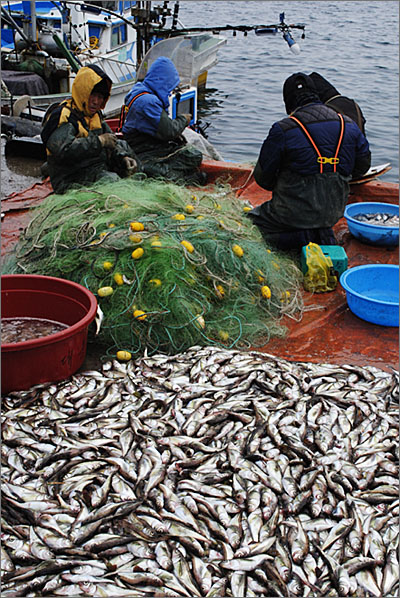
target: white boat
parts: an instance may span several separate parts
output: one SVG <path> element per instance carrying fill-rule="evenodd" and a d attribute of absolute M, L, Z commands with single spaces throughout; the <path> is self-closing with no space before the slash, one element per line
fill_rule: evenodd
<path fill-rule="evenodd" d="M 203 86 L 209 69 L 217 63 L 217 51 L 227 40 L 211 33 L 201 33 L 163 39 L 161 31 L 164 26 L 170 31 L 178 32 L 177 9 L 172 13 L 165 1 L 163 7 L 152 7 L 152 2 L 116 1 L 98 2 L 92 1 L 85 3 L 76 1 L 58 2 L 44 1 L 36 2 L 31 1 L 1 2 L 2 22 L 1 34 L 2 52 L 2 106 L 10 104 L 10 114 L 17 116 L 27 114 L 34 120 L 41 121 L 45 109 L 52 103 L 61 101 L 70 94 L 72 82 L 79 66 L 96 64 L 108 74 L 113 82 L 112 92 L 105 111 L 106 118 L 118 115 L 126 95 L 136 79 L 140 64 L 145 71 L 158 54 L 171 57 L 179 72 L 183 88 Z M 21 98 L 25 98 L 16 104 L 18 114 L 13 110 L 14 102 Z M 156 46 L 163 50 L 154 52 Z"/>
<path fill-rule="evenodd" d="M 9 118 L 18 120 L 17 126 L 25 130 L 26 119 L 41 123 L 48 107 L 70 96 L 72 83 L 79 68 L 85 65 L 97 65 L 110 76 L 113 83 L 111 94 L 104 111 L 105 118 L 118 117 L 126 95 L 135 81 L 143 79 L 152 62 L 159 56 L 167 56 L 173 61 L 180 75 L 180 88 L 171 95 L 169 113 L 172 118 L 181 113 L 193 114 L 191 125 L 199 134 L 204 134 L 197 120 L 197 89 L 206 85 L 207 73 L 217 62 L 217 51 L 228 41 L 219 34 L 228 31 L 253 31 L 258 35 L 282 33 L 291 51 L 297 54 L 300 48 L 291 35 L 292 28 L 304 31 L 305 24 L 285 24 L 283 12 L 277 25 L 234 25 L 186 28 L 178 19 L 179 0 L 175 0 L 173 12 L 168 6 L 169 2 L 165 0 L 162 7 L 148 1 L 115 0 L 105 1 L 57 0 L 23 0 L 19 1 L 1 0 L 2 89 L 1 112 Z M 3 124 L 8 137 L 17 124 L 12 122 L 9 129 Z M 16 136 L 35 136 L 36 132 L 20 133 Z"/>

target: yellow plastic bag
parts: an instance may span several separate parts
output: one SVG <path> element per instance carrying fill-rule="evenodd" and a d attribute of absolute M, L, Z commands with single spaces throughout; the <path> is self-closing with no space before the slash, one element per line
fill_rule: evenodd
<path fill-rule="evenodd" d="M 331 291 L 336 288 L 338 280 L 335 274 L 331 258 L 324 255 L 320 246 L 314 243 L 309 243 L 306 247 L 306 263 L 308 269 L 304 277 L 304 282 L 303 282 L 305 290 L 312 292 L 319 293 Z"/>

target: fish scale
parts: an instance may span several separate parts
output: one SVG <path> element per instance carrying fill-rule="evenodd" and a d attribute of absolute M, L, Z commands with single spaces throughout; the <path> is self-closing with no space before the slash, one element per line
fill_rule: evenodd
<path fill-rule="evenodd" d="M 2 399 L 4 481 L 13 491 L 11 500 L 3 500 L 2 574 L 7 590 L 38 595 L 50 582 L 41 558 L 52 554 L 63 583 L 53 582 L 56 594 L 82 592 L 81 569 L 87 563 L 85 592 L 107 596 L 113 586 L 117 595 L 146 595 L 151 588 L 160 595 L 218 596 L 286 594 L 286 587 L 296 595 L 330 596 L 339 586 L 343 595 L 364 596 L 398 590 L 396 525 L 398 477 L 397 442 L 398 376 L 375 368 L 289 362 L 266 354 L 208 347 L 194 347 L 182 354 L 147 356 L 128 363 L 106 362 L 100 371 L 82 373 L 65 382 L 35 388 Z M 101 573 L 113 555 L 123 558 L 120 566 L 110 566 L 106 580 Z M 367 542 L 363 536 L 368 528 L 375 531 Z M 17 528 L 29 531 L 21 540 Z M 34 450 L 17 454 L 15 447 Z M 288 529 L 293 529 L 291 541 L 288 545 Z M 324 558 L 317 557 L 317 548 L 323 552 Z"/>

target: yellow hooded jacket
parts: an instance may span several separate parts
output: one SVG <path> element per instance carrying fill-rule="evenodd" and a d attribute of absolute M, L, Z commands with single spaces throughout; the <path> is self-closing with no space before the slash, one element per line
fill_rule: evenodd
<path fill-rule="evenodd" d="M 109 172 L 122 172 L 122 158 L 126 156 L 134 157 L 134 153 L 125 141 L 118 141 L 116 147 L 112 150 L 107 150 L 103 148 L 99 138 L 100 134 L 112 132 L 110 128 L 103 119 L 100 112 L 91 115 L 88 109 L 89 97 L 94 90 L 104 94 L 103 110 L 109 97 L 112 83 L 110 78 L 98 67 L 94 66 L 80 68 L 75 78 L 72 87 L 72 97 L 49 110 L 45 119 L 41 137 L 46 147 L 48 168 L 53 189 L 58 193 L 62 193 L 73 184 L 81 184 L 97 180 Z"/>
<path fill-rule="evenodd" d="M 83 120 L 86 124 L 87 128 L 83 126 L 83 122 L 79 120 L 79 130 L 78 137 L 88 136 L 88 130 L 100 129 L 102 121 L 98 112 L 93 115 L 91 115 L 88 109 L 88 104 L 89 98 L 95 87 L 103 81 L 108 92 L 100 109 L 104 109 L 110 95 L 112 83 L 106 74 L 101 75 L 96 67 L 82 67 L 77 74 L 73 83 L 71 92 L 72 98 L 66 101 L 61 113 L 59 124 L 68 121 L 71 111 L 76 110 L 83 114 Z"/>
<path fill-rule="evenodd" d="M 94 65 L 89 67 L 82 67 L 78 72 L 73 82 L 71 93 L 72 97 L 51 108 L 44 120 L 44 128 L 42 132 L 42 139 L 46 144 L 53 131 L 64 123 L 72 122 L 77 129 L 76 137 L 87 137 L 90 130 L 97 130 L 102 128 L 102 119 L 98 111 L 92 116 L 88 109 L 89 98 L 95 87 L 103 83 L 103 91 L 108 91 L 101 109 L 104 109 L 110 94 L 112 83 L 108 76 L 100 69 Z M 47 155 L 52 153 L 47 147 Z"/>

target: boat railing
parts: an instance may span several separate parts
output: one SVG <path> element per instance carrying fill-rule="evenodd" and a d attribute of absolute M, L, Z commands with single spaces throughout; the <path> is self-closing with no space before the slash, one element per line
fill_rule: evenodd
<path fill-rule="evenodd" d="M 112 80 L 114 84 L 132 81 L 135 79 L 136 71 L 134 64 L 114 58 L 103 56 L 94 56 L 85 62 L 89 64 L 97 64 Z"/>

